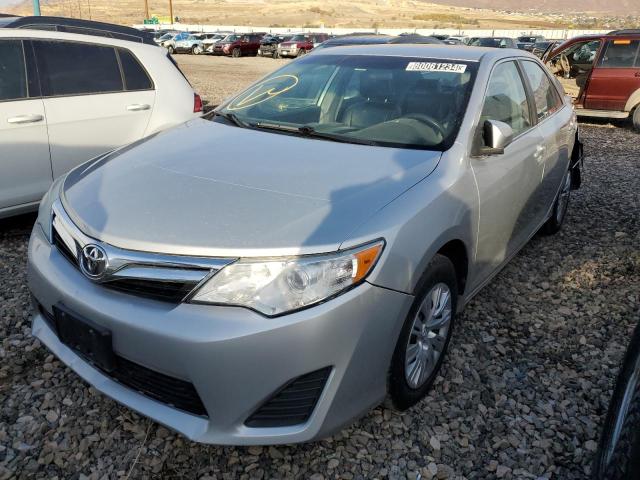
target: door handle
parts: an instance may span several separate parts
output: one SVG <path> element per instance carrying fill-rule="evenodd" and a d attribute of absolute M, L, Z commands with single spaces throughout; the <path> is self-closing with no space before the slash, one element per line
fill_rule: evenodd
<path fill-rule="evenodd" d="M 148 110 L 150 109 L 150 105 L 146 104 L 131 104 L 125 108 L 129 111 L 139 111 Z"/>
<path fill-rule="evenodd" d="M 44 120 L 44 116 L 39 114 L 34 114 L 30 115 L 21 115 L 13 117 L 8 118 L 7 121 L 10 124 L 21 124 L 34 123 L 39 122 Z"/>

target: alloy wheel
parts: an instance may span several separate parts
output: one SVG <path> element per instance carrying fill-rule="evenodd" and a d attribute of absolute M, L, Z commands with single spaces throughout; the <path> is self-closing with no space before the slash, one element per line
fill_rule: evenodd
<path fill-rule="evenodd" d="M 452 296 L 449 287 L 443 283 L 438 283 L 432 287 L 425 297 L 414 318 L 406 349 L 405 360 L 405 378 L 410 388 L 419 389 L 431 376 L 446 345 L 452 317 Z"/>

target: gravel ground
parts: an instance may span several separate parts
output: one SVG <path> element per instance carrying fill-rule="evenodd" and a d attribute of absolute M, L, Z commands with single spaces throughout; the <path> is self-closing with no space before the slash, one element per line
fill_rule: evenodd
<path fill-rule="evenodd" d="M 635 323 L 639 320 L 640 251 L 640 167 L 637 151 L 639 136 L 628 129 L 603 125 L 583 125 L 588 156 L 583 188 L 573 194 L 566 226 L 556 237 L 535 237 L 501 274 L 475 298 L 458 320 L 450 353 L 430 396 L 404 415 L 380 406 L 337 435 L 314 444 L 263 448 L 222 448 L 195 444 L 123 407 L 89 387 L 30 336 L 30 310 L 25 267 L 27 243 L 34 215 L 0 221 L 0 478 L 128 478 L 181 477 L 206 479 L 293 478 L 330 479 L 390 478 L 395 479 L 586 478 L 619 364 Z M 213 104 L 275 66 L 271 59 L 225 59 L 195 58 L 184 68 L 198 90 Z M 196 73 L 194 68 L 208 61 L 210 76 Z M 241 78 L 228 72 L 232 63 L 241 71 Z"/>

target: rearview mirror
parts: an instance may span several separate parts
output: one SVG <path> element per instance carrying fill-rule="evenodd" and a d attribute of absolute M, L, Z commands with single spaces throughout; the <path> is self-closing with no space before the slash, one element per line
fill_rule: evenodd
<path fill-rule="evenodd" d="M 483 125 L 483 135 L 484 145 L 481 149 L 480 153 L 483 155 L 490 155 L 503 154 L 506 147 L 512 142 L 514 134 L 513 129 L 507 124 L 503 122 L 495 120 L 486 120 Z"/>

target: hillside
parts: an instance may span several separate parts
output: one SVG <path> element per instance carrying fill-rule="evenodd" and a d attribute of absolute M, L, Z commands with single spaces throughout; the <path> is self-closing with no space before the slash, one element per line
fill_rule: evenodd
<path fill-rule="evenodd" d="M 640 15 L 640 0 L 537 0 L 530 5 L 538 11 L 543 12 L 565 12 L 602 14 L 617 15 Z M 526 8 L 527 3 L 520 0 L 437 0 L 436 3 L 455 6 L 499 9 L 512 10 L 522 10 Z"/>
<path fill-rule="evenodd" d="M 494 8 L 513 9 L 515 5 L 522 5 L 522 0 L 352 0 L 348 2 L 337 0 L 173 0 L 174 16 L 179 16 L 181 23 L 194 23 L 228 25 L 249 25 L 279 27 L 294 26 L 325 27 L 400 28 L 485 28 L 508 29 L 563 28 L 575 24 L 574 20 L 564 12 L 562 17 L 545 13 L 498 11 Z M 144 0 L 118 0 L 116 4 L 111 0 L 42 0 L 42 14 L 47 15 L 56 15 L 88 18 L 124 24 L 141 23 L 144 16 Z M 537 0 L 535 6 L 542 5 L 556 10 L 566 5 L 567 9 L 585 5 L 600 9 L 604 8 L 605 0 Z M 168 16 L 168 0 L 149 0 L 150 15 Z M 627 4 L 625 11 L 640 10 L 640 0 L 609 0 L 612 9 Z M 31 14 L 31 0 L 25 0 L 8 10 L 21 14 Z"/>

